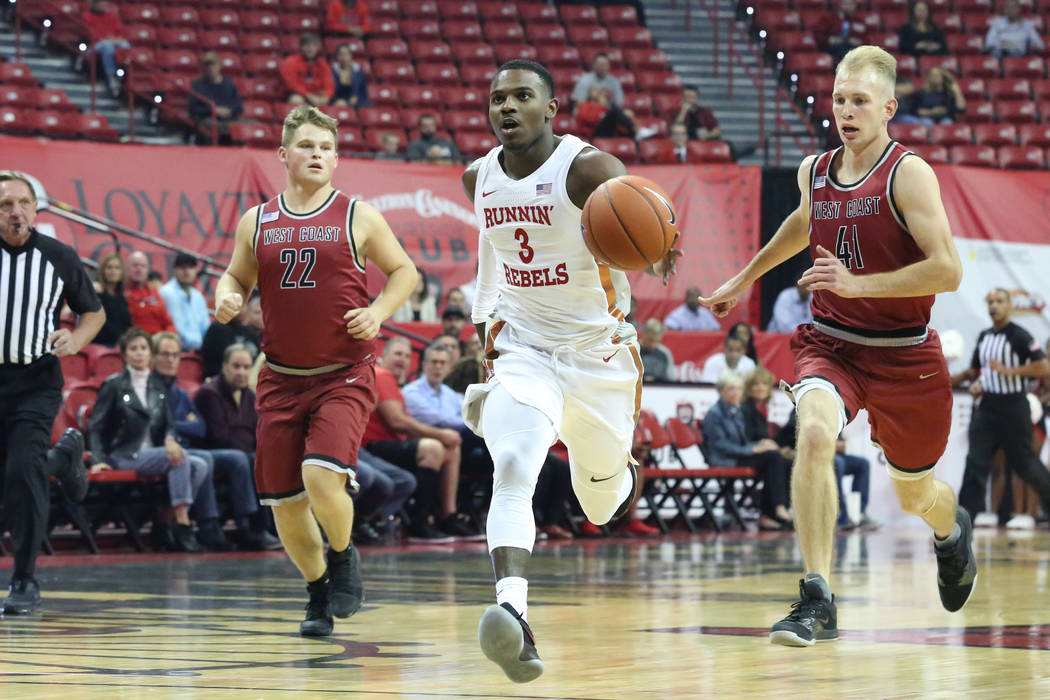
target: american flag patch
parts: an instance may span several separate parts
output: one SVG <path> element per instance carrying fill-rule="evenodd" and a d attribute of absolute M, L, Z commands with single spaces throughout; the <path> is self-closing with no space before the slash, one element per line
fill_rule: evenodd
<path fill-rule="evenodd" d="M 276 220 L 279 216 L 279 211 L 271 211 L 263 214 L 260 218 L 260 223 L 267 223 Z"/>
<path fill-rule="evenodd" d="M 547 195 L 552 194 L 552 183 L 544 183 L 536 185 L 536 195 Z"/>
<path fill-rule="evenodd" d="M 813 189 L 817 189 L 825 187 L 826 183 L 826 176 L 816 176 L 814 179 Z"/>

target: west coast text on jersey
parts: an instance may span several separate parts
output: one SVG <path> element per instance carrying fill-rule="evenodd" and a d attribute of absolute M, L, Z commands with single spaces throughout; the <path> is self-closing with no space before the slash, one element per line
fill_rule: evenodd
<path fill-rule="evenodd" d="M 300 226 L 296 237 L 296 227 L 277 227 L 263 230 L 263 245 L 278 244 L 287 244 L 295 242 L 339 242 L 342 228 L 338 226 Z"/>
<path fill-rule="evenodd" d="M 881 195 L 863 197 L 849 200 L 845 202 L 845 218 L 880 215 Z M 829 220 L 839 218 L 842 212 L 842 201 L 813 201 L 813 219 L 818 220 Z"/>

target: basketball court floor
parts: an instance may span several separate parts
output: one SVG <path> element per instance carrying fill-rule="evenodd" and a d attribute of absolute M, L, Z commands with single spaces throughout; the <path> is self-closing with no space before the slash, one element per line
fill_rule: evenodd
<path fill-rule="evenodd" d="M 839 537 L 834 585 L 839 597 L 840 641 L 803 649 L 769 645 L 768 626 L 785 615 L 797 594 L 799 552 L 791 535 L 707 535 L 652 541 L 614 539 L 538 545 L 530 579 L 530 619 L 548 672 L 532 685 L 512 685 L 478 650 L 475 636 L 478 617 L 494 595 L 484 544 L 449 547 L 405 547 L 364 550 L 367 605 L 326 639 L 303 639 L 297 634 L 306 592 L 284 554 L 44 556 L 38 573 L 47 603 L 39 614 L 0 620 L 0 699 L 182 698 L 736 698 L 1050 698 L 1050 533 L 1039 531 L 1024 538 L 979 532 L 977 546 L 981 574 L 970 602 L 959 614 L 947 614 L 938 602 L 930 540 L 910 518 L 899 528 Z"/>

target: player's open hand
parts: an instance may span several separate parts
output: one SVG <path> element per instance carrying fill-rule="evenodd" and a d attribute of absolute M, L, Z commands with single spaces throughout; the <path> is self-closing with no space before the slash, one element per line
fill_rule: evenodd
<path fill-rule="evenodd" d="M 709 297 L 699 297 L 700 304 L 710 309 L 715 316 L 721 318 L 726 316 L 732 308 L 736 306 L 740 294 L 744 291 L 736 280 L 730 280 L 722 285 Z"/>
<path fill-rule="evenodd" d="M 814 261 L 814 265 L 805 272 L 798 281 L 798 285 L 808 287 L 811 291 L 818 290 L 825 290 L 845 298 L 855 298 L 863 295 L 857 277 L 848 271 L 843 262 L 822 246 L 818 245 L 817 250 L 818 256 Z"/>
<path fill-rule="evenodd" d="M 244 301 L 242 295 L 235 293 L 226 294 L 222 299 L 217 299 L 217 303 L 215 311 L 215 316 L 216 320 L 223 324 L 227 324 L 241 312 Z"/>
<path fill-rule="evenodd" d="M 344 316 L 347 331 L 353 338 L 361 340 L 370 340 L 375 338 L 378 334 L 381 323 L 376 313 L 369 307 L 350 309 Z"/>
<path fill-rule="evenodd" d="M 51 345 L 51 353 L 57 357 L 62 357 L 76 354 L 80 349 L 77 345 L 75 340 L 70 330 L 66 328 L 61 328 L 48 335 L 46 344 Z"/>
<path fill-rule="evenodd" d="M 666 286 L 669 282 L 671 276 L 677 272 L 677 260 L 684 255 L 684 252 L 675 247 L 680 236 L 680 233 L 676 233 L 675 240 L 670 249 L 664 257 L 652 265 L 652 273 L 662 278 L 662 282 Z"/>

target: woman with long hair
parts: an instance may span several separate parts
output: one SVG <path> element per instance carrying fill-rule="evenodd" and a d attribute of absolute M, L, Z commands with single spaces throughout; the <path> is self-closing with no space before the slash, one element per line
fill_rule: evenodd
<path fill-rule="evenodd" d="M 416 287 L 408 299 L 391 317 L 391 321 L 404 322 L 416 321 L 427 322 L 436 322 L 438 319 L 436 311 L 436 300 L 430 293 L 430 285 L 427 274 L 420 268 Z"/>
<path fill-rule="evenodd" d="M 732 325 L 728 331 L 728 335 L 740 338 L 747 345 L 745 355 L 758 364 L 759 364 L 754 338 L 755 333 L 753 327 L 746 322 L 740 321 Z"/>
<path fill-rule="evenodd" d="M 123 333 L 133 325 L 127 301 L 124 292 L 124 263 L 120 253 L 113 253 L 103 257 L 99 262 L 96 272 L 95 286 L 106 314 L 106 320 L 102 328 L 92 342 L 113 348 Z"/>
<path fill-rule="evenodd" d="M 947 53 L 946 41 L 942 31 L 933 21 L 929 3 L 920 0 L 910 5 L 908 22 L 899 28 L 899 49 L 901 54 L 910 54 L 917 57 L 927 55 L 942 55 Z"/>

